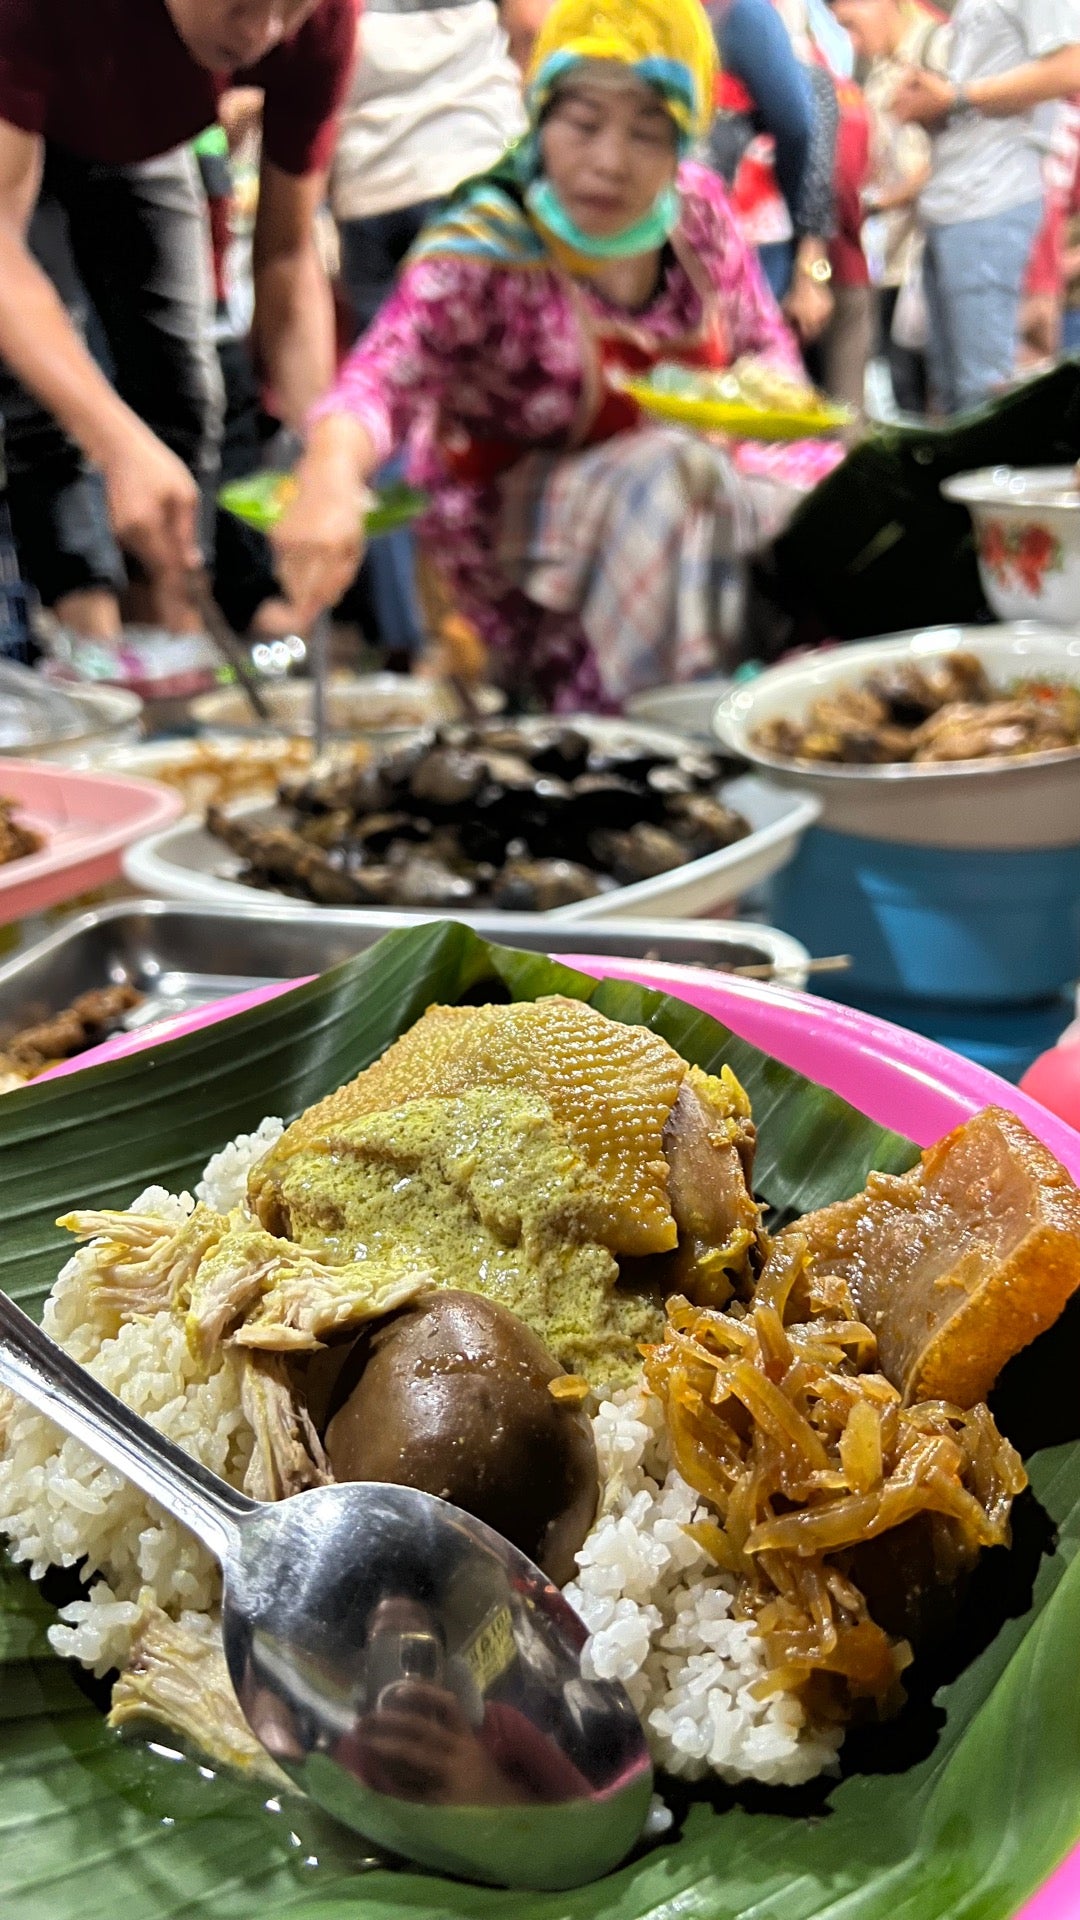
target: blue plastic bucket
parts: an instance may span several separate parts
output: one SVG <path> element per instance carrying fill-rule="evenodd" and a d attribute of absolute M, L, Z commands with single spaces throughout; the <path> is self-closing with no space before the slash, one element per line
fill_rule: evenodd
<path fill-rule="evenodd" d="M 775 924 L 803 942 L 813 954 L 849 953 L 855 964 L 837 998 L 853 993 L 987 1007 L 1052 1000 L 1080 976 L 1080 847 L 1024 851 L 962 851 L 901 845 L 814 829 L 805 837 L 796 860 L 773 881 L 770 912 Z"/>

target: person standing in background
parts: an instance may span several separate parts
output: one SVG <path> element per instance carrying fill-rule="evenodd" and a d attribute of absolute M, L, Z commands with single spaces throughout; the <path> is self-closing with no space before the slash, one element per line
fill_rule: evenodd
<path fill-rule="evenodd" d="M 1014 377 L 1024 283 L 1044 210 L 1042 159 L 1046 143 L 1039 108 L 1080 91 L 1080 0 L 959 0 L 953 15 L 953 43 L 947 76 L 912 69 L 896 92 L 892 111 L 899 122 L 927 127 L 933 136 L 931 179 L 919 202 L 926 233 L 925 281 L 929 315 L 929 353 L 936 400 L 947 414 L 979 406 Z"/>
<path fill-rule="evenodd" d="M 882 239 L 879 287 L 879 341 L 889 367 L 896 404 L 907 413 L 924 414 L 928 398 L 925 355 L 894 340 L 893 325 L 902 289 L 922 273 L 922 231 L 918 214 L 918 200 L 930 177 L 931 138 L 920 125 L 899 123 L 891 111 L 897 90 L 910 69 L 927 67 L 944 74 L 948 64 L 949 32 L 946 16 L 921 0 L 832 0 L 833 13 L 848 33 L 858 58 L 865 63 L 864 91 L 871 122 L 871 176 L 862 200 L 867 213 L 880 219 Z"/>
<path fill-rule="evenodd" d="M 341 240 L 341 274 L 352 305 L 357 334 L 366 331 L 392 289 L 396 273 L 435 206 L 471 176 L 486 170 L 524 133 L 526 126 L 520 75 L 512 59 L 494 0 L 366 0 L 353 80 L 330 177 L 330 202 Z"/>
<path fill-rule="evenodd" d="M 351 308 L 352 340 L 367 331 L 393 289 L 397 273 L 436 205 L 468 178 L 491 168 L 527 129 L 520 73 L 513 59 L 493 0 L 366 0 L 357 63 L 330 180 L 330 202 L 340 235 L 342 284 Z M 364 632 L 391 660 L 418 655 L 425 641 L 418 601 L 413 537 L 405 529 L 376 542 L 365 559 L 359 588 Z M 394 465 L 382 477 L 400 477 Z"/>
<path fill-rule="evenodd" d="M 1020 369 L 1038 369 L 1059 357 L 1063 344 L 1066 285 L 1065 257 L 1069 211 L 1080 141 L 1080 105 L 1071 99 L 1053 110 L 1053 124 L 1047 128 L 1047 148 L 1043 164 L 1044 200 L 1043 219 L 1028 270 L 1021 313 Z"/>
<path fill-rule="evenodd" d="M 754 246 L 776 298 L 785 297 L 793 270 L 796 209 L 801 201 L 810 157 L 813 128 L 812 103 L 806 81 L 782 22 L 768 0 L 713 0 L 707 10 L 720 57 L 715 114 L 709 138 L 709 161 L 728 187 L 748 244 Z"/>
<path fill-rule="evenodd" d="M 357 0 L 4 0 L 0 10 L 0 349 L 21 400 L 7 404 L 11 500 L 30 500 L 22 525 L 38 535 L 53 573 L 52 599 L 100 585 L 101 527 L 88 520 L 85 482 L 90 466 L 100 470 L 113 536 L 163 588 L 179 597 L 186 573 L 200 561 L 200 511 L 214 484 L 220 428 L 220 386 L 212 336 L 205 207 L 189 142 L 215 121 L 219 97 L 235 74 L 265 92 L 263 185 L 254 244 L 255 354 L 285 418 L 297 425 L 333 373 L 334 345 L 330 290 L 315 245 L 314 225 L 353 59 Z M 58 289 L 27 238 L 36 207 L 35 239 L 44 228 L 64 240 L 98 319 L 115 369 L 115 387 L 94 362 Z"/>
<path fill-rule="evenodd" d="M 837 118 L 834 182 L 835 228 L 827 261 L 834 313 L 809 359 L 811 371 L 833 398 L 859 411 L 864 406 L 866 375 L 873 344 L 874 313 L 869 271 L 862 244 L 863 207 L 862 195 L 870 169 L 870 127 L 866 104 L 854 78 L 855 53 L 850 40 L 824 0 L 775 0 L 798 52 L 806 63 L 819 91 L 831 93 Z"/>

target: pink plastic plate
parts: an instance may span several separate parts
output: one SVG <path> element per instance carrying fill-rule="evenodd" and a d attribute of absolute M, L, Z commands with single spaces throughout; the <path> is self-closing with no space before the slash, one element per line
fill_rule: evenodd
<path fill-rule="evenodd" d="M 180 816 L 184 806 L 180 795 L 148 781 L 42 763 L 12 759 L 0 761 L 0 795 L 15 802 L 18 821 L 44 836 L 43 851 L 0 866 L 0 926 L 76 897 L 119 876 L 123 850 L 138 839 L 162 830 Z"/>
<path fill-rule="evenodd" d="M 815 997 L 688 968 L 588 957 L 560 956 L 565 962 L 597 977 L 619 977 L 664 990 L 720 1020 L 743 1038 L 834 1091 L 879 1122 L 927 1147 L 989 1104 L 1001 1105 L 1016 1113 L 1080 1181 L 1080 1134 L 990 1072 L 902 1029 Z M 134 1034 L 119 1036 L 54 1072 L 66 1073 L 125 1056 L 207 1026 L 288 991 L 283 985 L 259 989 Z M 1080 1912 L 1080 1847 L 1025 1908 L 1019 1920 L 1076 1920 Z"/>

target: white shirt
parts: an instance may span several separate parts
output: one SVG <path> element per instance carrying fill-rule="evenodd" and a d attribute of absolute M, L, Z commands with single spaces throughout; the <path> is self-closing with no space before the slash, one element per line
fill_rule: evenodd
<path fill-rule="evenodd" d="M 1043 198 L 1042 161 L 1048 142 L 1046 112 L 1039 109 L 1007 118 L 993 118 L 975 113 L 959 113 L 934 137 L 933 174 L 919 206 L 924 222 L 941 226 L 991 216 Z M 953 16 L 953 43 L 949 74 L 954 84 L 962 86 L 974 80 L 996 76 L 1080 41 L 1080 0 L 959 0 Z"/>
<path fill-rule="evenodd" d="M 423 0 L 367 0 L 360 23 L 359 58 L 331 177 L 330 201 L 337 220 L 369 217 L 446 196 L 465 179 L 492 166 L 526 128 L 520 73 L 511 59 L 493 0 L 459 0 L 458 4 L 426 6 Z"/>

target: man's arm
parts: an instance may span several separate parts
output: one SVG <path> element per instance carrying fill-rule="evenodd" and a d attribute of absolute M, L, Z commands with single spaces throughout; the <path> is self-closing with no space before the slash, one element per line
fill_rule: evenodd
<path fill-rule="evenodd" d="M 1009 117 L 1023 113 L 1041 104 L 1075 94 L 1080 88 L 1080 44 L 1072 44 L 1002 75 L 976 79 L 966 89 L 972 107 L 987 117 Z"/>
<path fill-rule="evenodd" d="M 950 81 L 926 70 L 911 71 L 900 84 L 891 110 L 898 120 L 933 126 L 942 122 L 960 104 L 966 103 L 974 112 L 989 118 L 1010 118 L 1047 102 L 1068 97 L 1080 91 L 1080 44 L 1069 45 L 999 75 L 974 79 L 963 88 L 963 102 L 958 88 Z"/>
<path fill-rule="evenodd" d="M 136 551 L 153 571 L 176 571 L 197 564 L 196 523 L 199 491 L 186 469 L 121 400 L 84 346 L 56 291 L 27 248 L 26 230 L 39 190 L 43 144 L 39 137 L 0 120 L 0 355 L 103 472 L 113 525 L 120 542 Z"/>
<path fill-rule="evenodd" d="M 293 176 L 264 159 L 253 249 L 255 300 L 253 343 L 257 362 L 286 424 L 299 429 L 310 406 L 331 386 L 335 368 L 335 338 L 332 294 L 316 245 L 315 217 L 325 195 L 325 173 Z"/>

